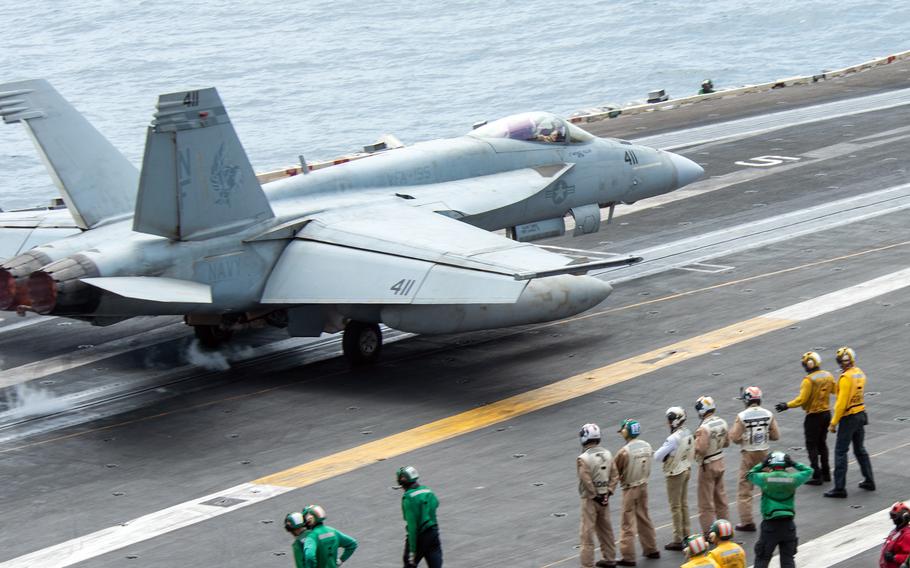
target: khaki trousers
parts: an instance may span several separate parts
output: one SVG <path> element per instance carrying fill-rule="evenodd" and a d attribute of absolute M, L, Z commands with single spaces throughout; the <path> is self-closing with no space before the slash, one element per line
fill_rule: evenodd
<path fill-rule="evenodd" d="M 762 462 L 768 455 L 768 450 L 757 450 L 751 451 L 743 450 L 741 453 L 741 461 L 738 485 L 738 511 L 741 524 L 754 524 L 752 511 L 753 491 L 753 484 L 745 478 L 748 473 L 756 464 Z"/>
<path fill-rule="evenodd" d="M 690 469 L 679 474 L 666 477 L 667 494 L 671 512 L 673 527 L 673 542 L 683 542 L 690 533 L 689 517 L 687 501 L 688 483 L 690 476 Z"/>
<path fill-rule="evenodd" d="M 703 465 L 699 467 L 698 480 L 698 499 L 699 519 L 703 534 L 707 537 L 711 524 L 719 518 L 729 519 L 729 512 L 728 501 L 723 480 L 725 469 L 724 459 L 720 459 Z"/>
<path fill-rule="evenodd" d="M 610 519 L 609 505 L 603 506 L 596 503 L 591 499 L 582 498 L 581 503 L 581 517 L 580 538 L 581 542 L 580 559 L 582 568 L 594 568 L 594 545 L 595 534 L 599 544 L 603 558 L 611 562 L 615 560 L 615 542 Z"/>
<path fill-rule="evenodd" d="M 621 524 L 620 551 L 623 560 L 632 561 L 636 560 L 635 537 L 637 532 L 644 554 L 658 552 L 655 529 L 649 515 L 647 503 L 648 502 L 647 483 L 638 486 L 623 488 Z"/>

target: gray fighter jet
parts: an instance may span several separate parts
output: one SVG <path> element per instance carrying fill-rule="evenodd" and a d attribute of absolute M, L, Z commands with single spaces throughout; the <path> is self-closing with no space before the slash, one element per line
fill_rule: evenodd
<path fill-rule="evenodd" d="M 464 136 L 422 143 L 301 175 L 260 184 L 214 87 L 161 95 L 148 133 L 141 172 L 128 161 L 44 80 L 0 84 L 0 114 L 6 122 L 25 124 L 62 195 L 67 208 L 0 213 L 0 309 L 73 317 L 104 326 L 138 315 L 182 315 L 205 345 L 216 345 L 238 329 L 268 325 L 283 327 L 294 337 L 342 331 L 345 355 L 355 364 L 376 360 L 383 342 L 379 323 L 402 331 L 439 334 L 543 322 L 571 316 L 597 305 L 612 292 L 609 283 L 583 274 L 592 269 L 630 263 L 638 259 L 581 258 L 555 253 L 527 242 L 564 233 L 567 214 L 575 218 L 575 235 L 599 230 L 602 209 L 669 192 L 702 177 L 703 169 L 685 157 L 619 140 L 598 138 L 554 115 L 541 112 L 515 115 L 479 126 Z"/>

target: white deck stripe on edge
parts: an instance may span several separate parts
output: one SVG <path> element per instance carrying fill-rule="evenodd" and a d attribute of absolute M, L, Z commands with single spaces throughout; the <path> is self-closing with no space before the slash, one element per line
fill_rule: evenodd
<path fill-rule="evenodd" d="M 55 545 L 0 563 L 0 568 L 61 568 L 123 548 L 236 510 L 243 507 L 289 492 L 291 488 L 245 483 L 223 491 L 188 501 L 138 518 L 121 525 L 111 527 Z M 762 315 L 767 318 L 785 318 L 798 321 L 832 312 L 890 292 L 910 286 L 910 268 L 897 272 Z M 219 498 L 231 498 L 244 500 L 231 506 L 203 505 L 206 501 Z"/>
<path fill-rule="evenodd" d="M 887 508 L 810 541 L 799 544 L 797 554 L 795 558 L 797 566 L 801 568 L 827 568 L 849 559 L 873 547 L 881 546 L 886 536 L 894 526 L 889 516 L 890 508 Z M 769 564 L 769 568 L 780 568 L 779 557 L 775 556 Z"/>

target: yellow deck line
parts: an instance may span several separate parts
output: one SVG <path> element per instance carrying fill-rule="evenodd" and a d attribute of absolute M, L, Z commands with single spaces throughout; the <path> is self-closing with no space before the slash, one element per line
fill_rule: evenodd
<path fill-rule="evenodd" d="M 595 392 L 599 390 L 696 357 L 793 325 L 798 321 L 760 316 L 669 345 L 474 409 L 432 422 L 368 443 L 321 458 L 257 479 L 252 483 L 300 488 L 350 472 L 362 467 L 490 426 L 560 403 Z"/>

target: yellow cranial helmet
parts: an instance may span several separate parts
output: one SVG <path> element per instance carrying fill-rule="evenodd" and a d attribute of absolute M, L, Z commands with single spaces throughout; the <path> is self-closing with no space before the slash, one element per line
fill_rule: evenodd
<path fill-rule="evenodd" d="M 856 358 L 854 350 L 852 348 L 844 346 L 838 349 L 836 353 L 836 359 L 841 366 L 853 366 L 855 363 L 855 358 Z"/>
<path fill-rule="evenodd" d="M 819 369 L 821 365 L 821 359 L 819 353 L 812 351 L 804 353 L 801 359 L 801 363 L 807 371 L 811 371 Z"/>

